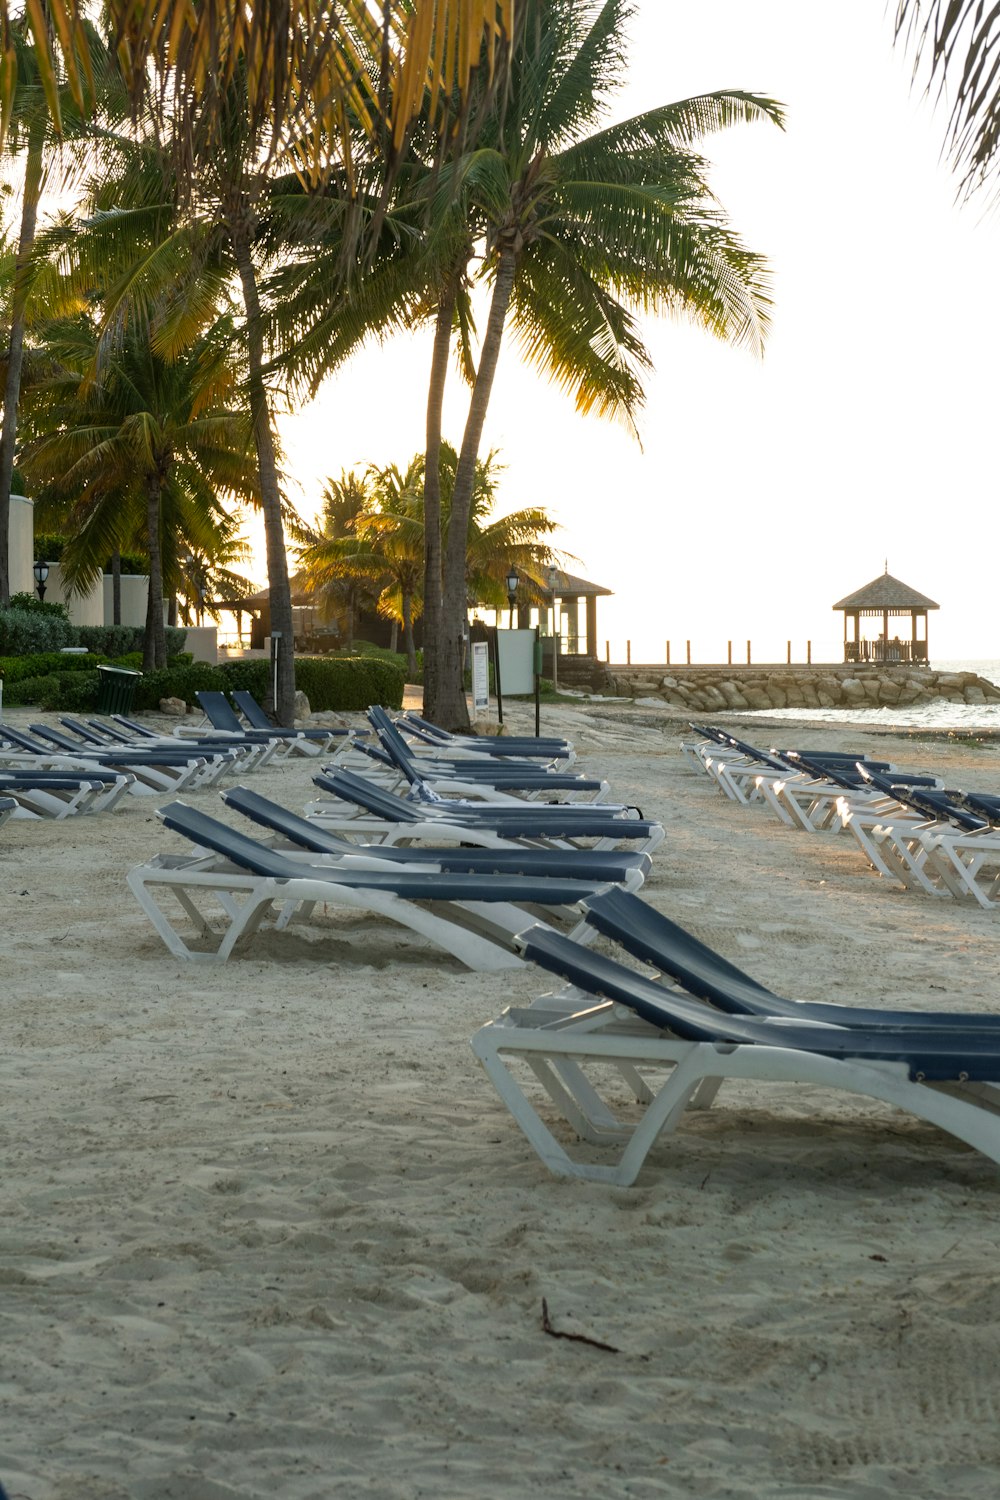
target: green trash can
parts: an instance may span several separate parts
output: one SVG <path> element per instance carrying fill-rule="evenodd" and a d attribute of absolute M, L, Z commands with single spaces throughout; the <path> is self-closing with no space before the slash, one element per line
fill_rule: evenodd
<path fill-rule="evenodd" d="M 143 673 L 131 670 L 99 665 L 97 669 L 100 682 L 97 710 L 103 714 L 129 714 L 132 708 L 136 685 Z"/>

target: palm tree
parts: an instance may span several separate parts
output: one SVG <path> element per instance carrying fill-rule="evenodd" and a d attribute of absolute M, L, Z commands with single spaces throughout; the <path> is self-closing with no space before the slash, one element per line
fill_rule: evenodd
<path fill-rule="evenodd" d="M 355 262 L 358 244 L 376 242 L 394 173 L 405 150 L 410 123 L 429 97 L 443 140 L 465 131 L 469 80 L 480 70 L 498 87 L 520 0 L 415 0 L 382 8 L 380 20 L 367 0 L 296 0 L 247 6 L 226 0 L 138 11 L 126 0 L 110 0 L 107 8 L 114 42 L 127 67 L 135 102 L 154 114 L 157 135 L 169 143 L 179 201 L 197 210 L 208 196 L 214 228 L 221 231 L 243 295 L 248 372 L 248 395 L 260 475 L 273 629 L 288 649 L 279 652 L 276 711 L 284 720 L 292 717 L 294 689 L 291 600 L 282 525 L 282 504 L 265 366 L 267 313 L 261 302 L 259 273 L 265 240 L 260 207 L 273 162 L 295 171 L 302 195 L 330 197 L 339 209 L 345 269 Z M 42 83 L 51 84 L 59 50 L 74 97 L 83 105 L 89 79 L 76 0 L 49 0 L 51 31 L 37 25 L 37 11 L 30 12 Z M 351 142 L 362 138 L 375 157 L 372 169 L 378 186 L 375 215 L 359 214 L 357 169 Z M 0 128 L 7 122 L 10 100 L 8 73 L 0 69 Z M 5 9 L 0 17 L 0 47 L 7 50 L 11 31 Z"/>
<path fill-rule="evenodd" d="M 11 487 L 17 443 L 17 424 L 28 318 L 31 256 L 35 240 L 40 206 L 55 147 L 55 139 L 44 82 L 34 50 L 29 45 L 28 27 L 23 18 L 10 24 L 6 54 L 10 69 L 12 112 L 3 143 L 5 155 L 23 160 L 20 220 L 9 308 L 10 330 L 3 387 L 3 412 L 0 436 L 0 606 L 9 599 L 9 519 Z M 63 135 L 73 141 L 73 152 L 61 151 L 60 174 L 64 191 L 92 154 L 97 140 L 63 89 L 63 99 L 55 98 L 62 111 Z M 106 52 L 93 27 L 87 26 L 81 37 L 91 75 L 99 78 L 104 114 L 114 115 L 114 83 Z"/>
<path fill-rule="evenodd" d="M 440 170 L 430 240 L 440 221 L 447 255 L 457 245 L 456 210 L 466 213 L 467 239 L 483 246 L 480 274 L 492 282 L 492 292 L 457 470 L 450 532 L 440 571 L 441 627 L 435 640 L 432 608 L 427 611 L 425 657 L 436 658 L 437 673 L 425 681 L 424 713 L 440 724 L 459 729 L 469 724 L 462 672 L 467 563 L 462 546 L 491 389 L 508 316 L 515 322 L 524 357 L 574 394 L 578 409 L 624 420 L 633 430 L 643 398 L 642 377 L 650 363 L 635 316 L 652 311 L 684 311 L 717 336 L 760 349 L 769 317 L 768 279 L 762 262 L 733 234 L 706 184 L 707 163 L 692 148 L 698 137 L 736 123 L 763 120 L 781 123 L 781 110 L 772 101 L 740 91 L 724 91 L 671 104 L 605 129 L 594 128 L 624 74 L 624 34 L 633 0 L 526 0 L 524 23 L 511 58 L 506 94 L 486 116 L 478 135 Z M 466 265 L 452 265 L 441 302 L 428 409 L 428 442 L 436 438 L 450 330 Z M 438 578 L 429 555 L 425 592 L 431 594 Z"/>
<path fill-rule="evenodd" d="M 960 175 L 960 191 L 967 195 L 996 177 L 1000 152 L 1000 70 L 997 65 L 997 53 L 1000 46 L 1000 13 L 995 6 L 984 6 L 977 0 L 896 0 L 896 38 L 903 38 L 914 58 L 915 73 L 926 73 L 928 90 L 936 81 L 942 93 L 949 79 L 953 87 L 947 130 L 953 162 Z"/>
<path fill-rule="evenodd" d="M 47 345 L 59 367 L 32 395 L 33 419 L 40 433 L 27 447 L 23 460 L 27 474 L 40 484 L 49 507 L 61 495 L 69 502 L 67 530 L 73 538 L 62 560 L 71 586 L 87 587 L 100 573 L 104 559 L 140 535 L 149 560 L 149 588 L 143 666 L 148 671 L 166 664 L 163 606 L 165 577 L 175 582 L 193 517 L 209 515 L 221 494 L 248 503 L 256 494 L 256 472 L 247 454 L 249 433 L 245 411 L 230 404 L 239 384 L 226 330 L 210 329 L 172 362 L 155 354 L 149 326 L 130 322 L 113 340 L 102 339 L 93 324 L 83 318 L 51 331 Z"/>
<path fill-rule="evenodd" d="M 357 612 L 372 595 L 368 583 L 356 574 L 341 567 L 342 555 L 356 549 L 355 531 L 360 520 L 373 509 L 374 501 L 367 474 L 361 477 L 355 471 L 342 471 L 339 480 L 329 478 L 322 493 L 320 514 L 315 527 L 301 526 L 292 534 L 299 547 L 299 567 L 293 582 L 318 599 L 324 620 L 338 614 L 345 620 L 344 648 L 353 651 Z"/>
<path fill-rule="evenodd" d="M 327 490 L 359 506 L 337 531 L 330 523 L 330 507 L 324 512 L 325 537 L 312 539 L 302 554 L 300 580 L 308 587 L 320 591 L 364 579 L 378 586 L 377 612 L 402 624 L 411 680 L 418 672 L 412 626 L 423 611 L 425 456 L 418 453 L 403 472 L 395 464 L 382 468 L 370 466 L 361 480 L 351 474 Z M 480 603 L 500 608 L 506 595 L 505 577 L 512 563 L 535 585 L 540 599 L 544 596 L 543 577 L 555 554 L 541 539 L 555 531 L 555 524 L 540 507 L 528 507 L 492 520 L 501 470 L 495 450 L 477 465 L 466 543 L 470 597 Z M 444 533 L 447 537 L 458 455 L 452 446 L 442 442 L 439 463 Z"/>

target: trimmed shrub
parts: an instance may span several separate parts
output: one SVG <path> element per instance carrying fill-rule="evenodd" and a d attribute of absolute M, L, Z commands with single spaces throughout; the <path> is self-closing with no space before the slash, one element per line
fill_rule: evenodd
<path fill-rule="evenodd" d="M 169 697 L 181 698 L 190 706 L 196 703 L 196 692 L 200 690 L 219 690 L 224 688 L 225 683 L 218 668 L 205 663 L 196 663 L 189 666 L 172 666 L 146 674 L 136 681 L 133 708 L 157 711 L 161 699 Z"/>
<path fill-rule="evenodd" d="M 141 665 L 144 637 L 144 626 L 108 625 L 104 626 L 81 626 L 76 629 L 79 644 L 87 646 L 89 650 L 110 658 L 116 658 L 138 653 Z M 165 631 L 168 662 L 183 652 L 186 639 L 186 630 L 168 626 Z"/>
<path fill-rule="evenodd" d="M 75 644 L 76 632 L 60 606 L 27 608 L 15 606 L 7 609 L 0 609 L 0 655 L 21 656 L 57 651 L 60 647 Z"/>
<path fill-rule="evenodd" d="M 69 673 L 92 670 L 104 659 L 93 655 L 63 655 L 57 651 L 26 656 L 0 657 L 0 674 L 8 685 L 25 678 L 65 672 Z"/>
<path fill-rule="evenodd" d="M 397 709 L 402 706 L 406 672 L 392 662 L 370 657 L 356 658 L 303 658 L 296 662 L 296 685 L 307 695 L 312 711 L 363 711 L 374 703 Z"/>

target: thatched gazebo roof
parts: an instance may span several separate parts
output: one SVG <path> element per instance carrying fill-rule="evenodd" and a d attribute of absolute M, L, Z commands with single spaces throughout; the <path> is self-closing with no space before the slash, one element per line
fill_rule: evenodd
<path fill-rule="evenodd" d="M 892 612 L 902 611 L 938 609 L 940 605 L 886 572 L 831 607 L 836 610 Z"/>

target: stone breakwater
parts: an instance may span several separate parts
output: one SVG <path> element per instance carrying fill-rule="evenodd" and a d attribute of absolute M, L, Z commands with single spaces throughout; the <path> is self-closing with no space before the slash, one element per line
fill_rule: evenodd
<path fill-rule="evenodd" d="M 911 666 L 891 668 L 850 666 L 790 667 L 785 666 L 664 668 L 645 666 L 610 672 L 608 687 L 616 696 L 632 697 L 637 703 L 666 704 L 691 712 L 766 710 L 772 708 L 796 708 L 851 709 L 919 705 L 943 701 L 968 704 L 1000 703 L 1000 687 L 971 672 L 947 672 Z"/>

